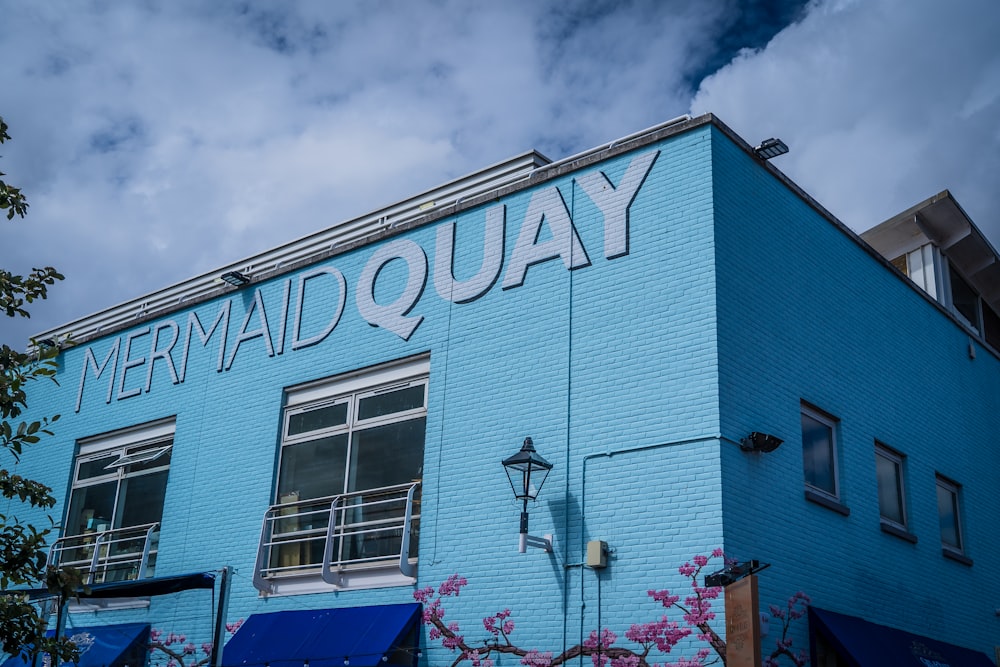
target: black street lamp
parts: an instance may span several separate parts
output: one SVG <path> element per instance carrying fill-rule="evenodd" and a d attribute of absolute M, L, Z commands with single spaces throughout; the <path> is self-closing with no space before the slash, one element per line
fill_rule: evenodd
<path fill-rule="evenodd" d="M 516 499 L 523 501 L 520 525 L 519 552 L 525 554 L 527 546 L 539 547 L 549 552 L 553 549 L 551 535 L 543 537 L 528 536 L 528 516 L 527 505 L 529 500 L 534 501 L 553 466 L 536 452 L 531 437 L 526 438 L 520 451 L 502 462 Z"/>

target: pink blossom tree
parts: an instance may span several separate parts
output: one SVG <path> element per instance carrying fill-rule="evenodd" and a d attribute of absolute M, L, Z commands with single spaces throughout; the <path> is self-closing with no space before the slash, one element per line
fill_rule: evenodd
<path fill-rule="evenodd" d="M 150 632 L 150 638 L 148 648 L 151 664 L 160 664 L 164 667 L 202 667 L 210 661 L 213 646 L 213 642 L 205 642 L 198 645 L 188 640 L 185 635 L 153 628 Z M 225 625 L 228 634 L 235 633 L 243 623 L 243 619 Z"/>
<path fill-rule="evenodd" d="M 651 622 L 634 624 L 625 632 L 625 637 L 633 646 L 618 646 L 618 635 L 607 627 L 592 631 L 587 639 L 557 655 L 552 652 L 525 648 L 513 643 L 511 637 L 516 628 L 510 609 L 505 609 L 485 617 L 482 622 L 487 636 L 478 642 L 467 639 L 456 622 L 445 622 L 443 599 L 458 596 L 468 581 L 458 575 L 452 575 L 436 589 L 428 587 L 415 591 L 414 598 L 423 604 L 422 622 L 429 627 L 429 637 L 457 654 L 451 667 L 467 661 L 474 667 L 494 667 L 495 657 L 505 654 L 519 657 L 521 664 L 530 667 L 555 667 L 581 657 L 590 657 L 595 667 L 650 667 L 654 648 L 660 654 L 670 654 L 677 645 L 692 635 L 705 644 L 692 656 L 662 663 L 664 667 L 699 667 L 716 663 L 726 664 L 726 643 L 709 623 L 716 617 L 711 607 L 722 591 L 722 587 L 706 587 L 698 583 L 702 570 L 714 559 L 725 560 L 723 552 L 717 548 L 710 556 L 698 555 L 677 570 L 690 581 L 690 591 L 683 599 L 667 590 L 650 590 L 647 595 L 667 609 L 680 612 L 682 621 L 671 620 L 666 614 Z M 798 592 L 790 598 L 785 608 L 770 606 L 770 616 L 781 623 L 782 634 L 764 663 L 765 667 L 777 667 L 783 655 L 798 667 L 809 664 L 805 652 L 794 653 L 789 635 L 790 623 L 802 616 L 810 598 L 804 593 Z"/>

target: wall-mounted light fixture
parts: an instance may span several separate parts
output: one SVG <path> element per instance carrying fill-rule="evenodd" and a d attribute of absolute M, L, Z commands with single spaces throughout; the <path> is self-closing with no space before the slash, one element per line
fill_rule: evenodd
<path fill-rule="evenodd" d="M 238 271 L 229 271 L 221 275 L 221 280 L 235 287 L 240 287 L 250 283 L 250 278 L 246 275 Z"/>
<path fill-rule="evenodd" d="M 783 442 L 783 440 L 773 435 L 760 432 L 753 432 L 746 438 L 741 439 L 740 446 L 743 451 L 766 453 L 772 452 L 778 448 Z"/>
<path fill-rule="evenodd" d="M 502 461 L 516 499 L 524 501 L 520 522 L 519 553 L 526 553 L 526 546 L 541 548 L 548 552 L 552 552 L 552 536 L 536 537 L 528 535 L 528 516 L 527 505 L 529 500 L 534 501 L 553 466 L 536 452 L 531 437 L 524 439 L 523 445 L 519 452 Z"/>
<path fill-rule="evenodd" d="M 725 587 L 751 574 L 754 574 L 770 566 L 768 563 L 761 563 L 757 560 L 751 560 L 744 562 L 738 562 L 732 563 L 723 569 L 705 576 L 704 581 L 705 587 Z"/>
<path fill-rule="evenodd" d="M 768 160 L 785 154 L 789 152 L 788 148 L 780 139 L 774 138 L 769 138 L 753 149 L 756 156 L 764 160 Z"/>

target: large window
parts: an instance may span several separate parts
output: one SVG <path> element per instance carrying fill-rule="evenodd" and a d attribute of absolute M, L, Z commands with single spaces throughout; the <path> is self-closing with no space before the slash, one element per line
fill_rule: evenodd
<path fill-rule="evenodd" d="M 905 531 L 907 526 L 904 480 L 904 456 L 880 443 L 876 442 L 875 455 L 880 517 L 883 524 Z"/>
<path fill-rule="evenodd" d="M 832 500 L 839 500 L 836 442 L 836 421 L 831 417 L 814 408 L 802 405 L 801 418 L 804 474 L 807 491 L 812 491 Z"/>
<path fill-rule="evenodd" d="M 136 578 L 141 575 L 151 576 L 154 568 L 173 443 L 174 421 L 170 419 L 80 441 L 75 464 L 70 500 L 62 537 L 56 544 L 54 553 L 61 565 L 72 564 L 90 572 L 94 582 Z"/>
<path fill-rule="evenodd" d="M 964 550 L 963 533 L 961 523 L 960 502 L 960 486 L 954 482 L 939 475 L 936 479 L 937 501 L 941 536 L 942 548 L 947 552 L 962 554 Z"/>
<path fill-rule="evenodd" d="M 428 358 L 421 357 L 287 390 L 274 502 L 265 519 L 264 533 L 268 536 L 259 553 L 258 583 L 275 576 L 304 573 L 325 562 L 328 571 L 391 566 L 397 558 L 404 573 L 412 573 L 406 563 L 415 563 L 427 408 Z"/>

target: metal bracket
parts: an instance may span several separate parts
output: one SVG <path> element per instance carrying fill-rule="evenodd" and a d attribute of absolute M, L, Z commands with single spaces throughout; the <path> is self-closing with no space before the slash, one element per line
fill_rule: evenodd
<path fill-rule="evenodd" d="M 552 553 L 553 549 L 553 534 L 546 534 L 541 537 L 522 534 L 522 538 L 520 552 L 523 553 L 526 551 L 525 547 L 529 546 L 542 549 L 548 553 Z"/>

